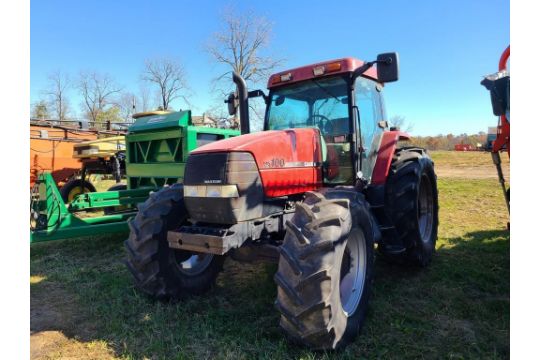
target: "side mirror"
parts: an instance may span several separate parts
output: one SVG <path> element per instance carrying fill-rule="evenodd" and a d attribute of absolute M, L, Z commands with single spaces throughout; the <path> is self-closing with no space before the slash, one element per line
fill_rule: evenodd
<path fill-rule="evenodd" d="M 395 52 L 391 53 L 385 53 L 377 55 L 377 73 L 378 81 L 384 83 L 397 81 L 399 77 L 399 58 L 398 53 Z"/>
<path fill-rule="evenodd" d="M 237 106 L 238 108 L 238 103 L 237 98 L 234 92 L 231 92 L 225 101 L 228 105 L 228 114 L 232 116 L 236 114 Z"/>

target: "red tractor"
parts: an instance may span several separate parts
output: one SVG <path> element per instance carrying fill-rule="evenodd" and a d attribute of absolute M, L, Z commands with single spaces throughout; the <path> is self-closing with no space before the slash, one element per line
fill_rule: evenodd
<path fill-rule="evenodd" d="M 273 259 L 278 260 L 278 269 L 274 278 L 277 285 L 276 309 L 281 313 L 280 324 L 289 338 L 314 349 L 334 349 L 345 345 L 357 336 L 366 317 L 374 270 L 375 244 L 378 254 L 390 260 L 424 267 L 429 263 L 434 253 L 438 227 L 438 194 L 433 162 L 424 149 L 416 147 L 398 147 L 398 142 L 410 139 L 408 134 L 388 128 L 382 95 L 383 84 L 398 80 L 398 54 L 386 52 L 370 63 L 348 57 L 276 73 L 268 81 L 269 95 L 260 90 L 248 92 L 244 80 L 236 74 L 232 75 L 238 91 L 227 99 L 231 113 L 239 110 L 243 135 L 203 146 L 191 152 L 187 161 L 183 183 L 164 188 L 150 196 L 130 223 L 131 234 L 125 244 L 128 252 L 127 265 L 139 289 L 157 299 L 177 299 L 190 294 L 201 294 L 212 286 L 226 255 L 238 261 Z M 264 131 L 250 134 L 248 114 L 248 98 L 262 96 L 266 103 Z"/>

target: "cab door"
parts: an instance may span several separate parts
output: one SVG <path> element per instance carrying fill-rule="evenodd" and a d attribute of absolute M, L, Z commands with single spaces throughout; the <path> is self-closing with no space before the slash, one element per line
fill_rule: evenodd
<path fill-rule="evenodd" d="M 355 82 L 355 105 L 358 109 L 356 118 L 357 124 L 357 128 L 360 133 L 358 138 L 360 142 L 359 146 L 360 168 L 363 178 L 370 182 L 383 130 L 378 124 L 383 120 L 385 116 L 383 102 L 381 94 L 382 86 L 372 80 L 361 77 L 358 77 Z"/>

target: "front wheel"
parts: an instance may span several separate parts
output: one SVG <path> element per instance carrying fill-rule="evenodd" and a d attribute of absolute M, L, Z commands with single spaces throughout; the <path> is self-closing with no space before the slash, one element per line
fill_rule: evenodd
<path fill-rule="evenodd" d="M 281 315 L 280 326 L 290 338 L 313 349 L 337 349 L 351 342 L 358 334 L 366 317 L 373 273 L 373 258 L 374 225 L 368 205 L 363 196 L 352 191 L 340 190 L 329 191 L 308 193 L 304 202 L 297 204 L 296 212 L 291 221 L 287 222 L 287 230 L 284 242 L 280 249 L 280 258 L 275 280 L 278 286 L 278 294 L 275 304 Z"/>
<path fill-rule="evenodd" d="M 182 225 L 187 219 L 188 214 L 183 201 L 183 185 L 176 184 L 152 194 L 140 208 L 134 219 L 129 222 L 130 232 L 129 238 L 125 242 L 127 253 L 126 265 L 133 276 L 136 287 L 148 295 L 161 300 L 182 298 L 186 295 L 203 293 L 212 286 L 223 265 L 223 256 L 212 255 L 172 249 L 168 246 L 167 237 L 167 232 Z"/>

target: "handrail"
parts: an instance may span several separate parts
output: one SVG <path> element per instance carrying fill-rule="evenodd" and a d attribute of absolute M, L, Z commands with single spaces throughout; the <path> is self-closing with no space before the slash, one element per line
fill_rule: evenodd
<path fill-rule="evenodd" d="M 103 121 L 103 122 L 87 120 L 80 119 L 68 120 L 49 119 L 41 118 L 30 118 L 30 123 L 44 123 L 51 126 L 56 126 L 64 124 L 76 124 L 78 129 L 87 130 L 83 126 L 83 124 L 88 124 L 88 126 L 97 126 L 95 125 L 105 126 L 106 130 L 112 130 L 112 126 L 124 127 L 128 127 L 134 123 L 132 122 L 119 122 Z"/>
<path fill-rule="evenodd" d="M 101 122 L 86 120 L 68 120 L 46 119 L 30 118 L 31 125 L 44 126 L 70 131 L 80 131 L 89 133 L 108 134 L 122 134 L 127 132 L 128 127 L 134 123 L 132 122 L 115 122 L 107 121 Z"/>

